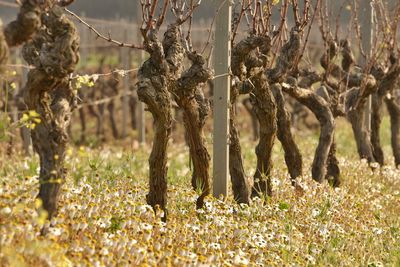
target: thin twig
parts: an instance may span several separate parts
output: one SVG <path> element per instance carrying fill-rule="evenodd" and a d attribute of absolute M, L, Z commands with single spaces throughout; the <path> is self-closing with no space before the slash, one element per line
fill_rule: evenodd
<path fill-rule="evenodd" d="M 91 25 L 89 24 L 76 14 L 68 9 L 66 8 L 63 9 L 70 15 L 75 18 L 81 23 L 91 30 L 92 32 L 96 34 L 97 38 L 103 39 L 104 40 L 117 46 L 121 47 L 125 47 L 137 49 L 144 49 L 143 45 L 139 45 L 126 43 L 122 42 L 112 39 L 110 35 L 107 37 L 102 34 Z"/>

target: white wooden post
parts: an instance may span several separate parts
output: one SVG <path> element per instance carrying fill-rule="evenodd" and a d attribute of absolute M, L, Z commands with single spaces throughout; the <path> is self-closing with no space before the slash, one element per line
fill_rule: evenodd
<path fill-rule="evenodd" d="M 214 197 L 227 196 L 228 192 L 229 170 L 229 117 L 230 95 L 231 78 L 229 74 L 230 73 L 231 55 L 231 13 L 232 9 L 230 0 L 217 0 L 216 3 L 216 8 L 221 7 L 216 19 L 215 38 L 214 63 L 215 75 L 217 77 L 214 81 L 215 85 L 213 100 L 214 106 L 214 119 L 213 142 L 213 193 Z"/>
<path fill-rule="evenodd" d="M 360 16 L 362 19 L 361 25 L 362 37 L 362 45 L 367 57 L 366 61 L 360 63 L 365 66 L 371 58 L 372 54 L 373 33 L 373 29 L 374 11 L 372 4 L 373 4 L 373 0 L 364 0 L 361 4 L 361 12 Z M 365 113 L 365 122 L 367 130 L 371 132 L 372 102 L 372 95 L 368 99 L 367 105 Z"/>
<path fill-rule="evenodd" d="M 145 120 L 145 105 L 142 101 L 138 101 L 137 110 L 137 122 L 138 138 L 138 142 L 141 144 L 145 144 L 146 140 L 145 135 L 146 137 Z M 137 34 L 138 38 L 137 39 L 138 41 L 142 41 L 142 35 L 140 29 L 142 21 L 142 18 L 140 13 L 141 7 L 140 1 L 138 1 L 137 12 L 137 19 L 136 17 L 137 23 L 136 27 L 137 29 Z M 145 59 L 145 53 L 144 51 L 140 51 L 140 55 L 138 65 L 140 66 Z"/>

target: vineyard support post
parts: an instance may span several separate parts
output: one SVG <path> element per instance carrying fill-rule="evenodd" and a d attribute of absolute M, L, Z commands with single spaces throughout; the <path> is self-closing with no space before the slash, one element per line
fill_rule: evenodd
<path fill-rule="evenodd" d="M 216 2 L 216 8 L 220 7 L 216 19 L 215 37 L 214 66 L 216 79 L 214 80 L 215 86 L 213 98 L 214 112 L 213 148 L 213 193 L 214 197 L 227 196 L 228 191 L 229 165 L 229 116 L 230 94 L 231 79 L 230 75 L 231 53 L 231 14 L 232 8 L 230 0 L 220 0 Z"/>
<path fill-rule="evenodd" d="M 374 19 L 374 15 L 373 0 L 366 0 L 361 2 L 361 12 L 360 16 L 362 19 L 361 23 L 362 39 L 362 43 L 363 49 L 367 56 L 366 60 L 361 62 L 365 68 L 372 56 L 373 31 Z M 371 124 L 372 102 L 372 96 L 369 96 L 366 109 L 365 116 L 365 121 L 366 127 L 369 132 L 371 131 Z"/>

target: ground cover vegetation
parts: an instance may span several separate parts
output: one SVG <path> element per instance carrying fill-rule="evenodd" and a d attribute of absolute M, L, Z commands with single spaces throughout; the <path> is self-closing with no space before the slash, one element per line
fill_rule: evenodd
<path fill-rule="evenodd" d="M 345 1 L 337 14 L 330 13 L 328 1 L 270 1 L 250 0 L 234 1 L 231 39 L 231 66 L 225 74 L 215 76 L 212 66 L 214 45 L 212 28 L 225 0 L 216 8 L 207 39 L 198 47 L 192 43 L 192 24 L 202 0 L 140 0 L 142 19 L 140 30 L 142 42 L 126 43 L 112 38 L 112 33 L 104 34 L 67 8 L 73 1 L 23 0 L 17 2 L 18 17 L 0 30 L 1 117 L 0 128 L 1 148 L 5 148 L 0 156 L 0 264 L 7 266 L 110 266 L 121 265 L 182 266 L 215 265 L 238 266 L 294 265 L 395 266 L 400 265 L 400 178 L 400 116 L 398 27 L 400 18 L 400 4 L 392 5 L 382 0 L 376 0 L 371 5 L 375 30 L 367 51 L 361 33 L 360 12 L 363 3 Z M 231 77 L 229 135 L 229 166 L 232 193 L 227 199 L 211 197 L 211 134 L 209 123 L 214 108 L 212 98 L 215 78 Z M 78 66 L 80 39 L 74 22 L 82 24 L 100 39 L 120 49 L 142 50 L 148 55 L 136 69 L 106 71 L 105 57 L 101 57 L 95 74 L 74 74 Z M 152 122 L 149 144 L 129 146 L 130 141 L 119 133 L 114 106 L 120 82 L 133 71 L 137 82 L 129 86 L 129 103 L 132 113 L 139 100 L 144 103 Z M 97 118 L 96 135 L 103 144 L 96 147 L 71 144 L 73 110 L 78 109 L 82 129 L 79 142 L 86 143 L 86 115 L 77 102 L 93 98 L 97 92 L 109 99 L 91 100 L 89 113 Z M 22 46 L 21 54 L 29 70 L 24 85 L 15 93 L 17 75 L 8 61 L 10 50 L 17 46 Z M 23 137 L 29 128 L 35 155 L 22 155 L 15 141 L 15 133 L 19 128 Z M 313 62 L 310 58 L 309 38 L 313 29 L 317 29 L 322 48 Z M 314 118 L 317 130 L 293 130 L 304 112 Z M 113 139 L 106 144 L 103 121 L 105 106 L 109 113 Z M 245 118 L 242 113 L 245 109 L 250 115 L 254 134 L 240 130 Z M 341 30 L 340 18 L 343 12 L 349 13 L 348 32 Z M 172 133 L 182 136 L 183 142 L 171 142 Z M 19 108 L 14 117 L 9 114 L 13 104 Z"/>

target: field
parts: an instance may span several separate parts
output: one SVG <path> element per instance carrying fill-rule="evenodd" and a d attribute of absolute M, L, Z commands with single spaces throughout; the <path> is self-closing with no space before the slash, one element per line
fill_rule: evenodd
<path fill-rule="evenodd" d="M 0 7 L 14 10 L 13 20 L 0 26 L 0 267 L 107 266 L 385 266 L 400 267 L 400 50 L 399 43 L 400 1 L 382 0 L 327 1 L 321 0 L 214 0 L 134 0 L 135 14 L 128 18 L 119 13 L 117 0 L 110 9 L 100 0 L 90 16 L 75 0 L 0 0 Z M 227 176 L 232 178 L 227 195 Z M 99 14 L 106 9 L 108 19 Z"/>
<path fill-rule="evenodd" d="M 40 202 L 36 199 L 38 184 L 38 159 L 16 155 L 6 158 L 3 154 L 0 163 L 0 266 L 225 266 L 400 266 L 400 171 L 390 165 L 372 172 L 366 163 L 358 160 L 349 125 L 341 119 L 337 124 L 338 153 L 342 172 L 343 186 L 334 190 L 326 184 L 320 185 L 311 180 L 309 168 L 318 134 L 310 132 L 297 133 L 296 137 L 304 158 L 305 174 L 300 180 L 303 191 L 293 189 L 290 184 L 279 143 L 274 146 L 273 197 L 269 199 L 255 199 L 250 206 L 239 206 L 230 198 L 224 202 L 208 197 L 205 210 L 196 211 L 194 203 L 197 195 L 190 187 L 190 170 L 187 146 L 175 143 L 169 153 L 168 220 L 166 224 L 155 218 L 150 206 L 145 205 L 146 201 L 148 166 L 147 159 L 150 147 L 134 147 L 133 151 L 129 145 L 109 144 L 97 148 L 79 147 L 70 147 L 66 161 L 69 174 L 63 188 L 58 216 L 52 220 L 48 235 L 44 237 L 39 234 L 46 215 L 40 208 Z M 245 136 L 241 137 L 248 176 L 252 173 L 255 160 L 254 143 Z M 384 120 L 382 136 L 385 152 L 389 155 L 388 121 Z"/>

